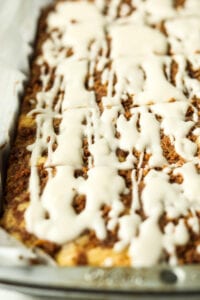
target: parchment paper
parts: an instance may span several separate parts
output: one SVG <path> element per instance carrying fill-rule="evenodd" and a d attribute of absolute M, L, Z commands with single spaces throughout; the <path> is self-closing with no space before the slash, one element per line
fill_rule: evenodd
<path fill-rule="evenodd" d="M 9 150 L 10 139 L 11 139 L 14 123 L 19 107 L 19 97 L 23 92 L 23 84 L 28 77 L 29 71 L 29 59 L 33 49 L 31 45 L 35 37 L 37 21 L 41 8 L 51 2 L 50 0 L 0 0 L 0 172 L 2 172 L 4 156 Z M 44 263 L 54 264 L 52 259 L 38 250 L 34 251 L 27 248 L 13 238 L 8 235 L 4 230 L 0 229 L 0 265 L 26 265 L 37 258 Z M 1 184 L 1 175 L 0 177 L 0 186 Z"/>

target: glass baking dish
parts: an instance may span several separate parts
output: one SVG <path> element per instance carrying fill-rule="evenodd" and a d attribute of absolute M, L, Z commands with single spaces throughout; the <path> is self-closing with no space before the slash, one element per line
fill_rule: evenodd
<path fill-rule="evenodd" d="M 123 299 L 151 298 L 167 299 L 170 297 L 180 298 L 187 297 L 199 299 L 200 291 L 199 283 L 200 279 L 200 267 L 194 266 L 175 267 L 159 266 L 147 269 L 119 268 L 112 268 L 108 269 L 88 267 L 83 267 L 63 268 L 39 266 L 21 267 L 0 267 L 0 287 L 6 288 L 17 291 L 33 295 L 41 296 L 56 297 L 67 299 Z"/>
<path fill-rule="evenodd" d="M 146 269 L 126 268 L 105 268 L 83 267 L 74 267 L 60 268 L 52 266 L 10 266 L 8 267 L 0 263 L 0 287 L 33 295 L 42 296 L 55 297 L 67 299 L 117 299 L 153 299 L 157 298 L 162 299 L 169 299 L 169 297 L 180 299 L 184 297 L 189 297 L 193 299 L 199 299 L 200 295 L 200 265 L 192 265 L 172 267 L 165 265 L 161 265 Z M 12 138 L 0 147 L 0 207 L 2 211 L 3 199 L 3 190 L 6 174 L 6 163 L 9 152 L 9 146 Z M 51 0 L 26 0 L 25 3 L 40 3 L 37 7 L 41 7 L 42 3 L 46 4 Z M 15 122 L 9 125 L 9 131 L 11 136 L 14 134 Z M 14 1 L 8 0 L 6 3 L 10 2 L 12 7 Z M 29 10 L 29 19 L 33 13 Z M 15 0 L 20 1 L 23 6 L 24 0 Z M 20 11 L 18 11 L 15 16 L 19 15 Z M 17 112 L 14 119 L 16 120 Z"/>

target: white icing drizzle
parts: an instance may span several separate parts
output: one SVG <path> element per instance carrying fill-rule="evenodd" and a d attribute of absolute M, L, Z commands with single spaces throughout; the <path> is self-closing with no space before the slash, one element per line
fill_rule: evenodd
<path fill-rule="evenodd" d="M 198 108 L 192 105 L 194 98 L 200 98 L 200 81 L 192 77 L 188 69 L 188 61 L 196 71 L 200 68 L 200 55 L 196 54 L 200 49 L 199 38 L 200 23 L 197 17 L 200 1 L 194 0 L 187 0 L 184 6 L 176 10 L 172 0 L 133 0 L 133 6 L 137 9 L 128 17 L 129 7 L 124 3 L 119 11 L 120 0 L 110 1 L 106 17 L 102 13 L 106 6 L 106 2 L 97 0 L 93 3 L 84 0 L 76 2 L 70 1 L 62 2 L 56 5 L 56 10 L 50 14 L 47 21 L 49 37 L 43 44 L 42 54 L 37 62 L 41 70 L 42 89 L 31 102 L 37 104 L 28 116 L 35 116 L 36 128 L 36 137 L 34 143 L 28 146 L 31 156 L 31 173 L 29 185 L 30 203 L 25 215 L 27 230 L 40 238 L 63 244 L 76 238 L 88 229 L 93 230 L 99 239 L 106 239 L 107 230 L 113 230 L 118 226 L 118 240 L 114 247 L 114 251 L 121 251 L 127 248 L 133 267 L 152 266 L 162 260 L 163 249 L 169 254 L 171 264 L 177 264 L 176 246 L 186 245 L 189 239 L 188 224 L 195 234 L 199 234 L 199 222 L 196 212 L 200 210 L 199 186 L 200 182 L 198 149 L 200 136 Z M 161 143 L 161 133 L 168 137 L 177 154 L 182 158 L 183 162 L 169 163 L 164 155 Z M 102 112 L 96 100 L 94 86 L 94 75 L 96 70 L 102 72 L 100 80 L 103 84 L 107 84 L 107 94 L 102 99 Z M 48 172 L 48 180 L 41 194 L 38 167 L 46 150 L 46 157 L 41 161 Z M 85 208 L 77 215 L 72 205 L 74 198 L 79 195 L 84 195 L 86 200 Z M 162 233 L 158 222 L 164 213 L 170 218 L 177 218 L 179 223 L 167 222 Z M 127 189 L 125 181 L 118 173 L 122 170 L 126 172 L 130 171 L 132 187 Z M 168 37 L 148 24 L 157 23 L 164 20 Z M 122 197 L 130 194 L 132 198 L 130 208 L 125 216 Z M 101 210 L 104 205 L 110 207 L 109 220 L 106 226 Z M 86 177 L 75 177 L 75 170 L 88 168 Z M 132 99 L 129 110 L 130 115 L 128 119 L 123 102 Z M 170 175 L 182 177 L 182 183 L 170 182 Z M 178 65 L 172 84 L 171 75 L 173 61 Z M 127 153 L 126 157 L 121 161 L 116 154 L 119 149 Z M 89 154 L 85 162 L 83 144 L 86 139 Z M 60 119 L 59 132 L 55 132 L 53 122 Z M 108 258 L 103 264 L 109 266 L 114 263 Z M 137 213 L 141 208 L 144 212 L 145 220 Z M 169 44 L 174 55 L 167 57 Z M 53 73 L 54 79 L 52 86 L 47 87 Z M 107 37 L 111 38 L 111 50 L 109 55 L 109 49 Z M 195 142 L 188 137 L 191 132 L 196 138 Z M 187 116 L 188 109 L 193 110 L 188 121 Z M 143 167 L 146 153 L 150 157 Z M 133 154 L 135 150 L 140 153 L 139 159 Z M 48 73 L 45 69 L 44 63 L 49 65 Z M 85 86 L 87 75 L 89 89 Z M 183 219 L 190 214 L 189 220 Z M 143 185 L 142 191 L 140 185 L 141 181 Z"/>
<path fill-rule="evenodd" d="M 109 27 L 109 33 L 111 37 L 112 41 L 111 56 L 114 59 L 119 57 L 128 56 L 134 57 L 140 55 L 145 55 L 153 53 L 165 54 L 167 50 L 167 42 L 165 36 L 157 30 L 151 28 L 145 25 L 141 25 L 132 23 L 134 24 L 113 25 Z"/>
<path fill-rule="evenodd" d="M 122 4 L 120 12 L 120 16 L 123 17 L 127 16 L 129 14 L 130 10 L 130 8 L 128 4 L 124 3 L 125 4 Z"/>
<path fill-rule="evenodd" d="M 119 5 L 121 1 L 122 0 L 111 0 L 110 3 L 108 10 L 109 19 L 111 19 L 111 20 L 116 18 L 117 16 L 117 12 Z"/>
<path fill-rule="evenodd" d="M 171 265 L 177 264 L 176 250 L 176 246 L 182 246 L 188 243 L 189 237 L 188 231 L 183 219 L 180 219 L 178 224 L 176 226 L 172 223 L 168 223 L 165 227 L 165 233 L 163 239 L 163 245 L 164 247 L 170 255 L 170 261 Z"/>
<path fill-rule="evenodd" d="M 106 230 L 104 221 L 99 209 L 103 204 L 112 205 L 112 213 L 113 217 L 117 217 L 123 208 L 119 195 L 125 190 L 125 184 L 122 178 L 117 174 L 117 170 L 111 168 L 103 167 L 92 168 L 88 173 L 88 179 L 86 180 L 79 178 L 75 179 L 73 173 L 75 168 L 67 166 L 61 166 L 56 168 L 56 174 L 49 180 L 39 201 L 39 191 L 36 190 L 31 196 L 32 201 L 31 204 L 27 210 L 25 216 L 27 228 L 30 232 L 34 231 L 39 238 L 42 238 L 59 243 L 64 243 L 73 239 L 81 234 L 86 228 L 95 230 L 98 238 L 103 240 L 106 236 Z M 86 206 L 83 212 L 78 215 L 75 212 L 72 207 L 72 202 L 77 192 L 86 195 Z M 30 190 L 33 185 L 35 188 L 35 177 L 33 173 L 30 182 Z M 45 211 L 47 211 L 50 217 L 49 219 L 44 219 Z M 60 212 L 64 212 L 62 216 Z"/>
<path fill-rule="evenodd" d="M 198 53 L 200 52 L 200 41 L 199 37 L 200 33 L 200 22 L 199 17 L 191 16 L 189 17 L 182 17 L 167 21 L 165 23 L 166 30 L 168 35 L 169 35 L 168 39 L 171 46 L 171 50 L 173 54 L 179 53 L 183 53 L 187 54 Z"/>
<path fill-rule="evenodd" d="M 74 166 L 79 167 L 83 164 L 82 159 L 82 138 L 86 130 L 85 126 L 81 124 L 90 112 L 83 109 L 78 110 L 69 110 L 64 112 L 61 124 L 60 125 L 60 131 L 56 141 L 59 146 L 57 148 L 49 157 L 47 164 L 52 165 L 70 165 Z"/>
<path fill-rule="evenodd" d="M 188 221 L 189 226 L 191 227 L 194 233 L 199 234 L 200 230 L 199 221 L 197 216 L 196 216 L 189 218 Z"/>
<path fill-rule="evenodd" d="M 176 13 L 173 7 L 173 0 L 163 0 L 162 2 L 158 0 L 148 0 L 150 1 L 135 0 L 134 3 L 137 9 L 137 14 L 141 14 L 147 21 L 151 23 L 155 23 L 159 22 L 164 19 L 173 17 Z"/>
<path fill-rule="evenodd" d="M 186 2 L 185 0 L 184 8 L 182 14 L 193 15 L 199 15 L 200 13 L 200 4 L 199 0 L 187 0 Z"/>
<path fill-rule="evenodd" d="M 153 57 L 152 58 L 146 61 L 142 64 L 142 67 L 146 75 L 146 80 L 143 88 L 144 92 L 142 92 L 139 94 L 135 96 L 134 102 L 141 105 L 143 104 L 147 104 L 153 102 L 157 103 L 160 102 L 164 102 L 169 101 L 172 99 L 174 99 L 178 101 L 182 100 L 186 100 L 182 92 L 177 89 L 171 84 L 167 81 L 164 75 L 164 71 L 163 70 L 164 66 L 163 62 L 163 58 Z"/>
<path fill-rule="evenodd" d="M 138 229 L 141 222 L 141 221 L 140 217 L 136 214 L 131 214 L 133 215 L 122 216 L 124 217 L 119 218 L 119 229 L 118 236 L 120 240 L 120 241 L 115 244 L 115 249 L 116 251 L 120 251 L 122 250 L 130 244 L 132 240 L 137 234 Z"/>
<path fill-rule="evenodd" d="M 190 130 L 195 123 L 194 121 L 185 121 L 185 117 L 187 110 L 190 106 L 185 102 L 174 102 L 172 103 L 165 103 L 161 105 L 159 104 L 154 105 L 151 107 L 152 111 L 163 118 L 161 122 L 161 127 L 166 135 L 169 136 L 171 141 L 174 145 L 176 152 L 182 157 L 187 160 L 191 160 L 198 163 L 199 159 L 195 155 L 197 151 L 197 144 L 189 140 L 187 136 Z"/>
<path fill-rule="evenodd" d="M 175 78 L 175 87 L 170 81 L 170 70 L 172 62 L 172 58 L 167 56 L 158 56 L 152 55 L 143 57 L 139 56 L 129 58 L 127 57 L 120 57 L 115 59 L 110 72 L 110 78 L 108 74 L 108 93 L 106 97 L 103 97 L 103 101 L 104 105 L 119 105 L 124 95 L 133 95 L 134 104 L 139 105 L 145 105 L 153 103 L 168 102 L 173 100 L 180 101 L 186 101 L 195 97 L 199 97 L 200 89 L 200 83 L 197 79 L 189 77 L 187 67 L 187 61 L 185 57 L 181 55 L 173 56 L 173 60 L 178 64 L 178 69 Z M 196 55 L 192 59 L 190 55 L 188 60 L 194 65 L 199 64 L 200 55 Z M 112 96 L 113 88 L 113 73 L 116 74 L 117 82 L 114 87 L 116 95 Z M 166 67 L 166 73 L 164 72 Z"/>
<path fill-rule="evenodd" d="M 87 74 L 87 70 L 88 62 L 85 60 L 75 61 L 77 60 L 66 60 L 60 65 L 59 66 L 56 71 L 56 74 L 63 76 L 63 85 L 65 86 L 64 91 L 64 98 L 62 104 L 62 109 L 63 111 L 67 109 L 67 108 L 84 107 L 93 106 L 95 101 L 94 94 L 93 92 L 90 92 L 85 89 L 84 82 L 85 78 Z"/>
<path fill-rule="evenodd" d="M 140 0 L 134 0 L 133 5 L 136 9 L 132 14 L 130 17 L 126 18 L 127 21 L 127 19 L 135 22 L 141 22 L 149 24 L 156 24 L 161 22 L 164 20 L 173 18 L 181 16 L 199 16 L 200 14 L 200 5 L 199 0 L 186 0 L 183 6 L 180 6 L 176 9 L 174 5 L 174 1 L 172 0 L 161 0 L 163 1 L 155 0 L 146 0 L 148 1 Z"/>
<path fill-rule="evenodd" d="M 196 97 L 200 97 L 200 84 L 198 80 L 194 78 L 189 77 L 188 74 L 187 66 L 187 62 L 190 62 L 194 68 L 195 69 L 200 67 L 200 55 L 188 55 L 187 60 L 186 59 L 183 55 L 175 55 L 173 57 L 175 61 L 178 65 L 178 69 L 175 80 L 176 84 L 177 87 L 182 90 L 189 95 L 190 98 Z"/>
<path fill-rule="evenodd" d="M 140 152 L 146 151 L 152 155 L 149 161 L 149 167 L 159 166 L 163 166 L 166 162 L 162 154 L 162 150 L 160 144 L 160 127 L 158 122 L 153 114 L 148 112 L 148 110 L 146 107 L 142 107 L 139 109 L 132 109 L 132 113 L 133 115 L 129 121 L 125 120 L 124 116 L 120 116 L 117 122 L 117 127 L 120 134 L 121 134 L 119 147 L 123 149 L 129 151 L 134 147 Z M 138 112 L 140 115 L 140 132 L 136 127 L 136 123 L 138 119 Z"/>
<path fill-rule="evenodd" d="M 157 263 L 160 257 L 162 248 L 162 235 L 158 225 L 156 219 L 150 218 L 146 220 L 140 225 L 140 227 L 139 236 L 132 240 L 129 252 L 131 258 L 135 267 L 139 267 L 144 266 L 149 267 Z"/>
<path fill-rule="evenodd" d="M 183 182 L 180 186 L 182 187 L 184 195 L 190 202 L 190 206 L 193 202 L 199 209 L 200 199 L 199 191 L 200 179 L 200 175 L 198 174 L 196 169 L 193 163 L 190 162 L 185 164 L 182 167 L 178 168 L 174 171 L 174 174 L 181 174 L 183 177 Z M 192 177 L 192 182 L 191 180 Z"/>

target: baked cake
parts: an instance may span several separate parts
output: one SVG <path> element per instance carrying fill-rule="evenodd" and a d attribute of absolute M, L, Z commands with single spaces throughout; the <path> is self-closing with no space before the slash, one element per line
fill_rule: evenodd
<path fill-rule="evenodd" d="M 84 265 L 101 266 L 121 266 L 146 267 L 165 262 L 174 264 L 200 263 L 200 0 L 119 0 L 69 1 L 56 1 L 42 12 L 39 22 L 30 78 L 22 104 L 15 141 L 10 156 L 5 197 L 5 209 L 1 224 L 12 235 L 30 247 L 39 247 L 54 258 L 60 266 Z"/>

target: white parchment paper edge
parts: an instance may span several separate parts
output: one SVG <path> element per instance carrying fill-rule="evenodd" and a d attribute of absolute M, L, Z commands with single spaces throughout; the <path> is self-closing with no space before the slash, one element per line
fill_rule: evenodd
<path fill-rule="evenodd" d="M 3 161 L 5 154 L 9 149 L 9 145 L 13 129 L 14 123 L 19 107 L 19 95 L 23 93 L 23 84 L 28 77 L 29 71 L 29 59 L 33 50 L 31 44 L 34 40 L 37 26 L 37 21 L 41 8 L 48 4 L 50 4 L 51 0 L 0 0 L 0 172 L 2 169 Z M 0 266 L 21 266 L 29 264 L 31 261 L 39 258 L 44 263 L 54 265 L 52 259 L 37 249 L 33 250 L 27 248 L 19 242 L 10 236 L 2 229 L 0 229 Z"/>

